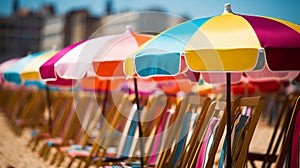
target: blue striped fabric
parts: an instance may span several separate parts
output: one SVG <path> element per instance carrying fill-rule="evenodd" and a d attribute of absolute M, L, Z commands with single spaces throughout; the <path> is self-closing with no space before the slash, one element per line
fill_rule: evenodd
<path fill-rule="evenodd" d="M 174 168 L 177 160 L 178 160 L 179 157 L 184 147 L 184 146 L 186 139 L 187 138 L 185 138 L 188 132 L 189 126 L 189 121 L 191 116 L 191 112 L 187 112 L 185 115 L 184 121 L 180 134 L 180 141 L 178 143 L 178 147 L 177 147 L 174 159 L 174 162 L 172 166 Z"/>
<path fill-rule="evenodd" d="M 5 72 L 4 73 L 4 79 L 10 82 L 14 82 L 15 83 L 18 85 L 20 85 L 22 82 L 20 75 L 21 72 L 24 68 L 26 66 L 35 58 L 42 55 L 46 53 L 47 52 L 39 52 L 26 56 L 19 60 L 11 67 Z"/>
<path fill-rule="evenodd" d="M 245 125 L 247 120 L 249 117 L 250 116 L 242 115 L 241 115 L 240 119 L 235 129 L 236 130 L 231 131 L 234 133 L 234 137 L 233 141 L 235 141 L 235 137 L 236 138 L 238 134 L 242 133 L 240 132 Z M 226 147 L 227 141 L 227 137 L 226 137 L 223 145 L 221 154 L 220 158 L 220 162 L 219 163 L 218 168 L 222 168 L 224 163 L 226 150 L 227 150 Z"/>
<path fill-rule="evenodd" d="M 137 74 L 142 77 L 160 75 L 166 75 L 170 76 L 179 74 L 180 68 L 181 54 L 184 50 L 184 48 L 188 43 L 190 39 L 194 34 L 205 22 L 212 17 L 207 17 L 209 18 L 204 18 L 185 22 L 167 30 L 156 37 L 152 39 L 147 43 L 142 48 L 135 57 L 135 63 Z"/>
<path fill-rule="evenodd" d="M 131 123 L 130 129 L 128 133 L 128 137 L 126 141 L 125 150 L 124 148 L 123 156 L 128 156 L 129 154 L 129 153 L 131 146 L 135 131 L 137 127 L 138 116 L 136 111 L 135 113 L 134 116 L 134 118 Z"/>

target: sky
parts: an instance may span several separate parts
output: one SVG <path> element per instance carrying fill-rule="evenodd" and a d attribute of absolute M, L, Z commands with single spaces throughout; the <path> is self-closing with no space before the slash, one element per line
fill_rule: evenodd
<path fill-rule="evenodd" d="M 300 25 L 300 0 L 112 0 L 114 11 L 117 13 L 124 10 L 142 11 L 153 7 L 162 9 L 172 14 L 188 16 L 191 18 L 198 18 L 217 15 L 221 14 L 223 12 L 224 4 L 229 3 L 231 4 L 233 12 L 241 14 L 260 15 L 278 18 L 290 21 Z M 87 8 L 93 16 L 101 16 L 104 12 L 106 0 L 19 0 L 20 7 L 25 7 L 33 10 L 37 10 L 44 4 L 53 4 L 57 13 L 61 15 L 73 9 L 78 9 Z M 0 0 L 0 15 L 5 16 L 9 16 L 12 11 L 13 0 Z"/>

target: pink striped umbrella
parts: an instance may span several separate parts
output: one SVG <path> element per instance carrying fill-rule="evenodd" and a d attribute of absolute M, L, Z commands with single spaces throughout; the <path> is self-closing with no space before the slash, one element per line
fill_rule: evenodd
<path fill-rule="evenodd" d="M 140 34 L 135 33 L 128 28 L 125 33 L 119 34 L 111 35 L 95 38 L 79 42 L 65 48 L 61 51 L 55 56 L 40 67 L 40 72 L 42 79 L 50 81 L 50 80 L 54 80 L 58 77 L 66 79 L 77 80 L 89 75 L 89 72 L 98 76 L 103 77 L 113 78 L 117 76 L 120 77 L 126 77 L 123 73 L 122 62 L 140 46 L 148 40 L 153 37 L 152 35 Z M 139 123 L 140 136 L 142 136 L 141 131 L 141 124 Z M 139 102 L 137 102 L 138 108 L 139 106 Z M 103 110 L 105 107 L 103 105 Z M 135 99 L 138 101 L 138 98 Z"/>
<path fill-rule="evenodd" d="M 60 59 L 67 53 L 80 44 L 85 42 L 85 40 L 83 41 L 81 41 L 66 47 L 58 52 L 55 56 L 52 57 L 47 61 L 40 67 L 40 75 L 43 80 L 47 81 L 47 84 L 51 85 L 66 86 L 72 86 L 75 82 L 74 80 L 68 79 L 64 79 L 57 75 L 56 71 L 55 70 L 56 62 Z"/>

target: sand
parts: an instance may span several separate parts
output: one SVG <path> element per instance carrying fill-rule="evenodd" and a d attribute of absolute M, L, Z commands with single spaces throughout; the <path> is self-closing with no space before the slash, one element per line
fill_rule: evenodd
<path fill-rule="evenodd" d="M 37 168 L 44 168 L 49 167 L 40 157 L 39 159 L 37 152 L 32 152 L 27 146 L 29 139 L 28 135 L 30 135 L 30 130 L 24 130 L 22 135 L 20 136 L 16 136 L 11 130 L 11 128 L 9 128 L 8 123 L 6 119 L 2 113 L 0 113 L 0 167 L 3 168 L 9 167 L 22 168 L 30 168 L 28 167 Z"/>
<path fill-rule="evenodd" d="M 2 113 L 0 115 L 0 167 L 3 168 L 7 167 L 24 168 L 30 167 L 34 168 L 38 168 L 49 167 L 44 163 L 42 159 L 37 156 L 37 153 L 32 152 L 27 146 L 27 143 L 29 139 L 25 134 L 29 135 L 29 130 L 24 130 L 23 135 L 18 137 L 11 130 L 8 126 L 8 125 L 7 121 Z"/>

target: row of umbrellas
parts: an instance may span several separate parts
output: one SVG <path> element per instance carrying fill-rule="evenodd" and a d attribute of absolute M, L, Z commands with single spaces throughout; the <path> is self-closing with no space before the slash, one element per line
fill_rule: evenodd
<path fill-rule="evenodd" d="M 242 15 L 233 13 L 230 4 L 226 4 L 222 15 L 192 20 L 179 24 L 155 36 L 135 33 L 128 26 L 125 33 L 100 37 L 86 40 L 73 44 L 59 51 L 50 51 L 31 54 L 23 58 L 18 58 L 11 60 L 6 64 L 14 64 L 4 72 L 4 78 L 18 84 L 33 81 L 45 81 L 47 85 L 64 86 L 72 86 L 80 79 L 87 77 L 99 77 L 110 79 L 122 77 L 133 78 L 135 85 L 136 101 L 138 112 L 140 111 L 138 95 L 137 78 L 144 78 L 151 77 L 155 80 L 167 80 L 171 78 L 180 78 L 198 80 L 193 72 L 201 72 L 203 77 L 207 81 L 221 83 L 226 81 L 227 87 L 226 97 L 227 101 L 227 147 L 228 151 L 227 166 L 231 166 L 230 148 L 231 150 L 230 99 L 230 82 L 239 82 L 244 71 L 251 80 L 285 80 L 292 79 L 298 76 L 300 68 L 298 61 L 300 56 L 300 26 L 290 22 L 269 17 Z M 139 133 L 142 138 L 142 129 L 139 121 Z M 141 159 L 144 154 L 141 150 Z"/>

